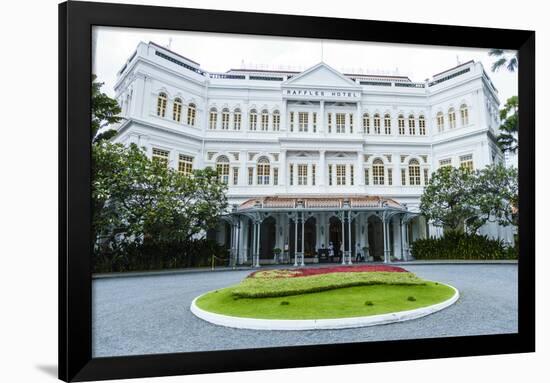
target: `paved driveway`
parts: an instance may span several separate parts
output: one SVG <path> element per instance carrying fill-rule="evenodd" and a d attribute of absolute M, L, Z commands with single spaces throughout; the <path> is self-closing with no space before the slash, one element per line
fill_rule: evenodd
<path fill-rule="evenodd" d="M 458 302 L 446 309 L 426 317 L 406 322 L 354 329 L 303 331 L 263 331 L 234 329 L 213 325 L 195 317 L 189 310 L 191 301 L 202 293 L 236 283 L 246 276 L 250 271 L 205 272 L 169 275 L 101 279 L 93 280 L 93 357 L 232 349 L 385 340 L 507 333 L 517 333 L 517 265 L 481 265 L 406 265 L 407 269 L 426 279 L 448 283 L 459 289 L 461 296 Z"/>

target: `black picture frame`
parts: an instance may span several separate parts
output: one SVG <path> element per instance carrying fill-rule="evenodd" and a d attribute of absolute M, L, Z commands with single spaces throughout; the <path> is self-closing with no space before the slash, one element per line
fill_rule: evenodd
<path fill-rule="evenodd" d="M 535 32 L 532 31 L 300 16 L 149 6 L 143 6 L 71 1 L 59 4 L 59 378 L 66 381 L 81 381 L 299 367 L 483 355 L 533 352 L 535 348 L 535 89 Z M 519 200 L 520 221 L 519 230 L 520 255 L 518 263 L 518 334 L 510 334 L 305 346 L 266 348 L 260 354 L 255 349 L 92 358 L 91 222 L 90 91 L 91 61 L 91 35 L 93 26 L 107 26 L 283 36 L 347 40 L 471 47 L 513 49 L 519 51 L 519 97 L 520 101 Z M 309 358 L 297 357 L 306 351 Z"/>

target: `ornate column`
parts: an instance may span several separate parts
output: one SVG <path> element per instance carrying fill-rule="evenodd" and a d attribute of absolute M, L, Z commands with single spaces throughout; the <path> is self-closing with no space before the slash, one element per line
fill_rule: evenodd
<path fill-rule="evenodd" d="M 280 116 L 281 119 L 280 124 L 280 131 L 287 131 L 287 125 L 288 127 L 287 120 L 288 116 L 287 115 L 287 100 L 285 99 L 283 99 L 283 101 Z"/>
<path fill-rule="evenodd" d="M 305 232 L 304 234 L 305 222 L 303 214 L 304 214 L 302 211 L 301 216 L 301 254 L 301 266 L 305 266 L 304 259 L 305 253 L 304 255 L 305 247 L 304 238 Z"/>
<path fill-rule="evenodd" d="M 320 150 L 319 153 L 319 165 L 317 170 L 318 176 L 318 180 L 317 184 L 320 186 L 325 186 L 326 184 L 325 176 L 326 172 L 326 154 L 325 150 Z"/>
<path fill-rule="evenodd" d="M 320 133 L 324 133 L 326 130 L 324 122 L 325 120 L 325 110 L 324 105 L 325 101 L 323 100 L 320 101 L 320 106 L 318 124 L 318 132 Z"/>
<path fill-rule="evenodd" d="M 296 267 L 298 266 L 297 259 L 297 255 L 298 227 L 298 216 L 297 212 L 294 216 L 294 229 L 295 233 L 294 254 L 294 266 Z"/>
<path fill-rule="evenodd" d="M 369 239 L 368 234 L 369 236 L 369 215 L 366 215 L 365 220 L 365 238 L 364 247 L 368 248 L 367 249 L 365 252 L 365 260 L 368 261 L 369 261 L 370 252 Z"/>
<path fill-rule="evenodd" d="M 355 132 L 357 133 L 361 133 L 361 135 L 363 131 L 362 116 L 362 108 L 361 101 L 358 101 L 357 103 L 356 118 L 355 116 L 356 121 L 355 123 L 356 127 Z"/>
<path fill-rule="evenodd" d="M 256 250 L 256 244 L 257 226 L 255 222 L 256 221 L 252 221 L 252 229 L 251 248 L 251 255 L 252 257 L 251 261 L 251 265 L 253 266 L 255 262 Z"/>
<path fill-rule="evenodd" d="M 363 159 L 364 157 L 363 150 L 357 152 L 356 166 L 355 175 L 355 185 L 364 185 L 363 178 L 364 171 L 363 166 Z"/>
<path fill-rule="evenodd" d="M 255 267 L 260 267 L 260 261 L 259 263 L 260 257 L 260 249 L 261 229 L 261 221 L 257 221 L 256 226 L 257 224 L 257 235 L 256 258 L 256 262 Z"/>
<path fill-rule="evenodd" d="M 353 250 L 352 245 L 352 240 L 351 236 L 352 232 L 351 233 L 352 220 L 351 211 L 349 211 L 348 214 L 348 260 L 348 264 L 352 265 L 352 254 Z"/>
<path fill-rule="evenodd" d="M 386 220 L 385 213 L 384 211 L 382 220 L 383 230 L 383 245 L 384 259 L 384 263 L 388 263 L 387 242 L 387 233 Z"/>
<path fill-rule="evenodd" d="M 340 245 L 340 247 L 342 251 L 341 257 L 342 259 L 342 265 L 345 265 L 345 220 L 345 212 L 342 212 L 341 215 L 342 233 L 342 237 Z"/>
<path fill-rule="evenodd" d="M 286 153 L 286 149 L 282 149 L 280 150 L 279 159 L 279 178 L 278 182 L 280 186 L 281 185 L 285 186 L 285 190 L 286 190 L 287 180 L 287 175 L 286 177 L 287 172 Z"/>

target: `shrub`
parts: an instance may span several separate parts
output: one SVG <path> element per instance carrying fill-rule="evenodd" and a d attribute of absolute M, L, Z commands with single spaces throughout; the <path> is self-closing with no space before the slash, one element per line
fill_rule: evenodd
<path fill-rule="evenodd" d="M 207 267 L 212 265 L 212 256 L 214 256 L 215 265 L 227 265 L 230 257 L 226 248 L 215 241 L 207 239 L 188 241 L 158 241 L 130 242 L 107 251 L 97 252 L 93 258 L 93 272 L 98 273 L 155 270 L 194 267 Z"/>
<path fill-rule="evenodd" d="M 408 272 L 351 272 L 349 273 L 342 272 L 338 273 L 331 273 L 298 278 L 246 278 L 238 284 L 231 288 L 233 295 L 243 298 L 256 298 L 279 297 L 326 291 L 341 288 L 374 285 L 426 285 L 425 281 L 419 278 L 415 274 Z"/>
<path fill-rule="evenodd" d="M 440 238 L 436 238 L 420 239 L 413 242 L 411 246 L 411 253 L 414 258 L 418 260 L 452 259 L 469 260 L 488 260 L 517 259 L 517 251 L 514 251 L 514 247 L 505 247 L 502 241 L 490 239 L 486 236 L 472 234 L 453 232 L 449 232 Z"/>
<path fill-rule="evenodd" d="M 373 302 L 371 301 L 365 301 L 365 305 L 368 306 L 373 306 Z"/>
<path fill-rule="evenodd" d="M 409 296 L 407 299 L 407 300 L 412 302 L 416 301 L 416 298 L 413 296 Z"/>

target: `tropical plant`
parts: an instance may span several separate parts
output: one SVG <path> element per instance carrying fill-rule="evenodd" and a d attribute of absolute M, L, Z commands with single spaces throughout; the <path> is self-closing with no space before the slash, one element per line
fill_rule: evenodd
<path fill-rule="evenodd" d="M 433 174 L 421 197 L 420 209 L 423 215 L 437 226 L 442 226 L 445 231 L 460 232 L 466 228 L 469 232 L 474 233 L 487 222 L 497 222 L 502 226 L 517 225 L 518 179 L 517 169 L 505 167 L 502 163 L 488 166 L 481 170 L 473 171 L 465 168 L 441 167 Z"/>
<path fill-rule="evenodd" d="M 466 221 L 476 214 L 475 206 L 472 206 L 471 195 L 474 174 L 467 169 L 445 166 L 439 168 L 432 176 L 421 197 L 420 209 L 423 215 L 437 226 L 442 226 L 447 230 L 458 231 L 462 230 Z"/>
<path fill-rule="evenodd" d="M 191 176 L 186 176 L 168 167 L 162 162 L 149 160 L 143 149 L 133 144 L 128 147 L 103 140 L 92 145 L 92 201 L 93 205 L 92 228 L 96 254 L 113 251 L 125 247 L 130 243 L 144 244 L 151 243 L 187 243 L 199 237 L 217 224 L 220 215 L 227 208 L 227 200 L 225 194 L 226 186 L 219 181 L 216 172 L 210 168 L 195 170 Z"/>
<path fill-rule="evenodd" d="M 91 111 L 91 137 L 93 142 L 109 139 L 116 135 L 116 130 L 112 129 L 106 129 L 109 125 L 117 123 L 122 119 L 119 115 L 121 113 L 121 109 L 116 100 L 111 98 L 105 93 L 101 92 L 101 88 L 104 84 L 104 83 L 96 81 L 97 76 L 92 74 Z"/>
<path fill-rule="evenodd" d="M 512 72 L 516 71 L 518 64 L 518 57 L 517 53 L 509 53 L 502 49 L 491 49 L 488 54 L 497 58 L 497 60 L 493 62 L 491 69 L 494 72 L 499 70 L 504 67 L 509 71 Z"/>
<path fill-rule="evenodd" d="M 502 151 L 508 151 L 514 153 L 518 150 L 518 141 L 517 137 L 519 129 L 519 121 L 518 117 L 519 105 L 517 96 L 513 96 L 506 100 L 504 107 L 500 111 L 501 124 L 499 128 L 501 132 L 497 138 L 498 144 Z"/>
<path fill-rule="evenodd" d="M 462 233 L 456 232 L 447 232 L 443 237 L 437 238 L 418 239 L 411 244 L 411 255 L 417 260 L 457 259 L 466 260 L 488 260 L 511 259 L 516 259 L 518 255 L 517 247 L 506 247 L 502 241 L 475 234 Z"/>

